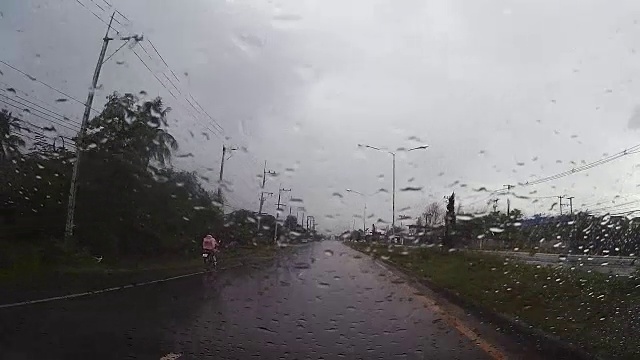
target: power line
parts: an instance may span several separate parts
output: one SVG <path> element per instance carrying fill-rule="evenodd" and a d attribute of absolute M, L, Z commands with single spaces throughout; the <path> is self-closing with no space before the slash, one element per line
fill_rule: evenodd
<path fill-rule="evenodd" d="M 30 135 L 28 135 L 24 133 L 19 132 L 15 135 L 22 137 L 23 137 L 35 142 L 41 141 L 43 138 L 49 140 L 53 141 L 56 139 L 40 133 L 36 132 L 32 132 L 37 136 L 34 137 Z M 65 142 L 65 148 L 67 145 L 71 147 L 76 148 L 76 147 L 73 143 L 67 144 Z M 64 138 L 67 139 L 69 138 Z"/>
<path fill-rule="evenodd" d="M 56 119 L 45 113 L 29 105 L 23 103 L 19 101 L 6 96 L 7 95 L 0 94 L 0 97 L 2 97 L 9 101 L 14 102 L 25 108 L 21 108 L 15 105 L 9 103 L 3 102 L 6 104 L 15 108 L 19 109 L 20 111 L 27 112 L 32 115 L 36 116 L 40 118 L 61 126 L 70 130 L 77 131 L 78 129 L 77 124 L 73 123 L 68 124 L 60 123 L 60 119 Z M 42 113 L 46 118 L 38 115 L 33 112 Z M 76 125 L 77 126 L 74 128 L 70 126 Z"/>
<path fill-rule="evenodd" d="M 90 9 L 84 4 L 81 1 L 77 0 L 75 1 L 88 11 L 95 17 L 99 20 L 104 24 L 108 26 L 109 26 L 109 23 L 104 20 L 92 10 Z M 120 32 L 116 29 L 111 26 L 113 29 L 119 36 L 120 34 Z M 94 1 L 89 0 L 92 2 Z M 118 23 L 121 25 L 119 22 Z"/>
<path fill-rule="evenodd" d="M 49 115 L 51 116 L 55 115 L 60 117 L 60 120 L 68 121 L 72 124 L 81 125 L 78 123 L 74 122 L 70 119 L 63 115 L 55 112 L 39 105 L 35 103 L 16 94 L 14 94 L 14 96 L 36 107 L 40 109 L 42 109 L 54 115 Z M 0 94 L 0 96 L 8 97 Z"/>
<path fill-rule="evenodd" d="M 24 123 L 25 123 L 36 129 L 43 131 L 49 131 L 48 129 L 25 120 L 21 119 L 17 119 L 17 121 Z M 23 129 L 29 131 L 27 132 L 32 132 L 48 138 L 52 140 L 55 139 L 47 135 L 37 133 L 37 132 L 25 128 L 21 128 Z M 75 140 L 74 139 L 67 136 L 62 135 L 58 135 L 55 137 L 61 137 L 72 142 L 74 144 L 75 144 Z"/>
<path fill-rule="evenodd" d="M 132 51 L 136 56 L 143 64 L 150 73 L 151 73 L 161 86 L 165 88 L 178 103 L 179 105 L 183 106 L 179 101 L 177 98 L 171 91 L 159 78 L 151 69 L 147 64 L 133 48 Z M 221 139 L 220 135 L 213 130 L 201 121 L 191 113 L 187 110 L 192 117 L 197 121 L 199 122 L 208 130 L 214 135 Z"/>
<path fill-rule="evenodd" d="M 599 166 L 615 160 L 622 157 L 640 152 L 640 144 L 638 144 L 629 148 L 612 155 L 608 156 L 604 158 L 567 171 L 566 171 L 539 179 L 521 184 L 523 186 L 529 186 L 536 185 L 561 178 Z"/>
<path fill-rule="evenodd" d="M 194 102 L 199 106 L 201 110 L 197 108 L 187 99 L 173 82 L 167 77 L 169 82 L 196 112 L 198 114 L 202 115 L 201 111 L 213 122 L 215 128 L 217 129 L 221 136 L 224 136 L 224 128 L 209 114 L 204 109 L 190 93 L 188 94 Z M 147 37 L 147 40 L 162 62 L 178 82 L 179 83 L 180 81 L 176 74 L 170 67 L 153 43 Z M 164 85 L 150 68 L 140 57 L 136 52 L 136 55 L 140 60 L 161 84 L 170 94 L 173 98 L 179 101 L 175 95 Z M 153 58 L 141 43 L 140 47 L 153 62 Z M 128 18 L 114 7 L 115 12 L 117 13 L 127 21 L 130 22 Z M 105 24 L 107 22 L 92 12 L 92 14 Z M 91 11 L 78 0 L 75 0 L 88 10 Z M 119 49 L 108 57 L 109 58 L 115 54 Z M 210 131 L 215 134 L 215 132 L 209 128 L 206 128 Z M 115 29 L 114 29 L 119 35 L 120 33 Z M 119 21 L 118 24 L 122 25 Z"/>
<path fill-rule="evenodd" d="M 129 41 L 125 41 L 120 47 L 113 52 L 104 60 L 102 64 L 106 63 L 111 57 L 112 57 L 120 50 L 129 43 L 127 42 Z"/>
<path fill-rule="evenodd" d="M 20 73 L 25 76 L 29 79 L 37 82 L 45 86 L 74 101 L 80 104 L 84 107 L 85 103 L 70 95 L 44 82 L 39 80 L 25 72 L 2 60 L 0 60 L 0 64 L 1 63 L 10 68 Z M 92 108 L 90 109 L 97 113 L 101 113 L 97 110 Z"/>
<path fill-rule="evenodd" d="M 0 84 L 6 86 L 6 89 L 2 89 L 6 92 L 14 93 L 14 96 L 18 97 L 25 100 L 27 100 L 17 95 L 18 92 L 29 98 L 37 101 L 42 104 L 54 108 L 57 112 L 62 112 L 64 111 L 53 104 L 51 104 L 33 95 L 14 87 L 6 82 L 0 81 Z M 55 113 L 55 112 L 46 107 L 49 112 Z M 76 115 L 75 119 L 78 119 Z M 66 119 L 70 119 L 68 116 Z M 59 113 L 55 114 L 60 115 Z"/>
<path fill-rule="evenodd" d="M 93 0 L 88 0 L 93 3 L 100 9 L 104 12 L 106 10 L 103 8 Z"/>
<path fill-rule="evenodd" d="M 31 115 L 58 125 L 64 128 L 74 131 L 78 131 L 80 129 L 76 128 L 73 128 L 65 124 L 61 123 L 54 119 L 44 117 L 30 112 Z M 0 99 L 0 102 L 13 107 L 21 111 L 24 111 L 25 109 Z M 16 101 L 15 100 L 8 98 L 8 100 L 12 101 Z M 28 106 L 25 107 L 31 111 Z M 34 111 L 38 111 L 36 110 L 34 109 Z"/>
<path fill-rule="evenodd" d="M 194 102 L 199 106 L 201 110 L 199 110 L 191 103 L 187 97 L 183 95 L 176 85 L 165 75 L 168 81 L 178 92 L 187 102 L 198 114 L 202 115 L 203 111 L 207 116 L 213 123 L 215 128 L 217 126 L 218 130 L 223 137 L 224 135 L 224 130 L 220 124 L 211 116 L 206 112 L 193 96 L 189 92 L 189 95 Z M 160 58 L 161 60 L 176 79 L 179 83 L 179 80 L 172 69 L 168 65 L 164 59 L 160 54 L 155 46 L 152 45 L 150 40 L 147 39 Z M 153 60 L 153 58 L 141 43 L 140 45 L 141 48 L 150 59 Z"/>
<path fill-rule="evenodd" d="M 148 42 L 167 68 L 168 68 L 174 77 L 179 83 L 180 81 L 174 72 L 169 66 L 157 49 L 153 44 L 149 38 L 148 41 Z"/>

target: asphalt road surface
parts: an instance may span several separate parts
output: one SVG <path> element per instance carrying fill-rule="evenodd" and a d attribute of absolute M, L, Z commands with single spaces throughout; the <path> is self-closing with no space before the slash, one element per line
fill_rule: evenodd
<path fill-rule="evenodd" d="M 321 242 L 302 246 L 260 266 L 247 266 L 211 274 L 193 276 L 152 285 L 78 298 L 0 309 L 0 359 L 206 359 L 337 359 L 484 359 L 501 358 L 492 353 L 489 345 L 469 334 L 469 330 L 455 324 L 424 296 L 372 260 L 338 242 Z"/>

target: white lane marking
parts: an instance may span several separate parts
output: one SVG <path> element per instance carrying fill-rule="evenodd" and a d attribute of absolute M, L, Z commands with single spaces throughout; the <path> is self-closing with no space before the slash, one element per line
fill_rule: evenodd
<path fill-rule="evenodd" d="M 5 304 L 0 304 L 0 309 L 15 307 L 61 300 L 76 298 L 86 296 L 93 295 L 142 286 L 183 278 L 206 273 L 206 271 L 199 271 L 201 272 L 196 272 L 172 277 L 139 283 L 107 288 L 98 290 L 66 295 L 34 300 L 29 300 L 20 302 Z M 234 268 L 242 266 L 242 263 L 236 265 L 224 268 L 222 270 Z"/>
<path fill-rule="evenodd" d="M 169 353 L 160 358 L 160 360 L 175 360 L 181 357 L 182 355 L 183 354 Z"/>
<path fill-rule="evenodd" d="M 59 300 L 69 299 L 91 295 L 93 295 L 131 288 L 141 286 L 173 280 L 205 273 L 205 271 L 191 273 L 162 279 L 149 281 L 135 284 L 131 284 L 120 286 L 107 288 L 98 290 L 66 295 L 34 300 L 28 300 L 26 301 L 0 305 L 0 309 L 27 305 L 39 303 L 49 302 Z"/>

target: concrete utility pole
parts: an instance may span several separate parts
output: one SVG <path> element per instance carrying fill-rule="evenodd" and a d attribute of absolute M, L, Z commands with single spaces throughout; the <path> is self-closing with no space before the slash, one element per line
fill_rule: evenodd
<path fill-rule="evenodd" d="M 512 185 L 506 184 L 508 185 L 504 185 L 507 191 L 507 217 L 511 216 L 510 215 L 510 199 L 508 196 L 511 189 L 512 188 L 516 186 Z"/>
<path fill-rule="evenodd" d="M 259 209 L 258 214 L 257 225 L 258 231 L 260 231 L 260 227 L 262 212 L 263 207 L 265 198 L 264 197 L 265 194 L 273 195 L 272 193 L 266 192 L 264 190 L 265 185 L 267 176 L 267 174 L 271 175 L 275 175 L 275 172 L 271 171 L 267 171 L 267 161 L 265 160 L 263 171 L 263 175 L 261 189 L 261 193 Z"/>
<path fill-rule="evenodd" d="M 570 214 L 573 215 L 573 211 L 572 200 L 576 197 L 570 196 L 572 197 L 567 197 L 568 200 L 569 198 L 570 205 L 569 203 L 570 207 Z"/>
<path fill-rule="evenodd" d="M 560 212 L 560 216 L 562 216 L 562 208 L 563 204 L 562 203 L 562 199 L 566 196 L 562 195 L 557 197 L 559 198 L 559 206 Z"/>
<path fill-rule="evenodd" d="M 85 107 L 80 130 L 78 136 L 78 145 L 76 151 L 76 160 L 74 163 L 69 194 L 67 209 L 67 219 L 65 229 L 65 235 L 64 239 L 65 245 L 70 246 L 72 240 L 75 224 L 74 220 L 75 214 L 77 183 L 80 162 L 81 160 L 82 149 L 85 145 L 83 141 L 88 123 L 94 96 L 102 66 L 109 42 L 114 39 L 109 37 L 109 34 L 115 13 L 114 11 L 109 22 L 97 63 L 94 71 L 91 88 L 90 88 Z"/>
<path fill-rule="evenodd" d="M 219 181 L 217 194 L 218 196 L 218 200 L 223 206 L 224 202 L 222 195 L 222 188 L 223 176 L 224 168 L 226 153 L 228 151 L 233 151 L 238 149 L 236 148 L 227 148 L 224 144 L 222 150 L 222 155 L 220 168 Z M 224 206 L 223 208 L 223 213 L 224 211 Z"/>
<path fill-rule="evenodd" d="M 274 236 L 274 242 L 276 242 L 278 238 L 278 220 L 280 211 L 282 210 L 280 200 L 281 202 L 281 193 L 284 192 L 290 192 L 291 190 L 292 189 L 279 188 L 278 195 L 278 201 L 276 205 L 276 218 Z"/>

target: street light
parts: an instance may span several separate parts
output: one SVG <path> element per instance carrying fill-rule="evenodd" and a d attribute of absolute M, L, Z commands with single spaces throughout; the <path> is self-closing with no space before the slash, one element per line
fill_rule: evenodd
<path fill-rule="evenodd" d="M 363 144 L 358 144 L 358 147 L 362 147 L 388 153 L 388 154 L 392 155 L 393 166 L 392 187 L 393 188 L 392 193 L 392 234 L 396 235 L 395 234 L 395 203 L 396 181 L 396 164 L 395 166 L 396 153 L 391 151 L 369 145 Z M 417 150 L 426 150 L 430 145 L 423 145 L 406 150 L 407 152 Z"/>
<path fill-rule="evenodd" d="M 367 195 L 364 194 L 360 192 L 350 189 L 346 189 L 347 192 L 354 193 L 360 195 L 363 199 L 364 203 L 363 212 L 363 236 L 366 236 L 366 207 Z"/>

